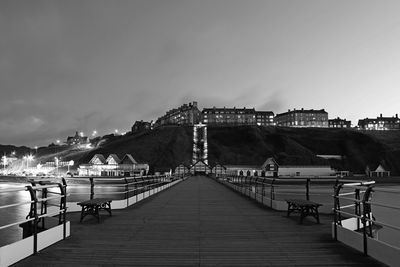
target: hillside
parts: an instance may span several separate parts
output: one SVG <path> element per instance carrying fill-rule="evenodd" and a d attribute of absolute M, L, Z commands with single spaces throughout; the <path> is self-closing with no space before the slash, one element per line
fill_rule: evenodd
<path fill-rule="evenodd" d="M 344 170 L 350 170 L 357 173 L 363 173 L 367 165 L 374 165 L 384 161 L 389 167 L 394 175 L 400 175 L 400 132 L 366 133 L 353 130 L 305 128 L 301 129 L 273 127 L 242 126 L 244 127 L 208 127 L 209 161 L 212 166 L 216 162 L 223 164 L 242 164 L 261 165 L 267 157 L 273 156 L 282 164 L 326 164 L 326 160 L 316 157 L 317 154 L 340 155 L 344 156 L 343 160 L 330 160 L 330 164 Z M 175 167 L 181 163 L 190 163 L 192 152 L 192 128 L 188 127 L 169 126 L 156 129 L 152 131 L 112 138 L 104 143 L 98 148 L 87 153 L 83 153 L 77 162 L 86 164 L 95 153 L 101 153 L 107 155 L 111 153 L 116 153 L 121 157 L 126 153 L 130 153 L 138 162 L 148 162 L 153 170 L 167 170 Z"/>

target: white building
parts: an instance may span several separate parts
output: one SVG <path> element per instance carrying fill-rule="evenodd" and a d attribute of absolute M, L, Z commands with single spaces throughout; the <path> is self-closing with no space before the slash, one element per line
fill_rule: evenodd
<path fill-rule="evenodd" d="M 78 169 L 79 176 L 137 176 L 144 175 L 148 174 L 149 170 L 149 165 L 146 163 L 138 163 L 130 154 L 126 154 L 120 161 L 119 157 L 115 154 L 111 154 L 106 158 L 101 154 L 95 154 L 89 162 L 88 164 L 81 164 Z"/>

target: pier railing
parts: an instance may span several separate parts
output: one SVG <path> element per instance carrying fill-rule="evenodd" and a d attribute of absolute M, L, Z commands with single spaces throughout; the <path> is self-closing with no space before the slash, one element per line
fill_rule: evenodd
<path fill-rule="evenodd" d="M 0 243 L 0 267 L 10 265 L 28 256 L 36 253 L 42 249 L 69 236 L 70 232 L 70 224 L 66 219 L 66 212 L 80 211 L 81 207 L 77 205 L 78 202 L 99 197 L 104 197 L 112 199 L 112 209 L 123 209 L 146 198 L 172 186 L 186 178 L 180 176 L 150 175 L 137 177 L 71 177 L 67 178 L 51 177 L 35 177 L 29 179 L 30 185 L 16 188 L 0 189 L 0 200 L 5 204 L 0 206 L 1 215 L 8 214 L 3 210 L 10 209 L 10 213 L 21 213 L 20 206 L 30 207 L 25 219 L 21 220 L 14 217 L 14 221 L 7 220 L 6 224 L 0 226 L 0 230 L 18 232 L 18 226 L 23 229 L 22 238 L 14 242 L 15 238 L 9 243 Z M 16 194 L 21 192 L 30 195 L 30 201 L 25 194 L 18 203 L 9 203 L 2 201 L 8 198 L 4 194 Z"/>
<path fill-rule="evenodd" d="M 389 188 L 377 188 L 374 181 L 369 182 L 349 183 L 340 183 L 335 186 L 334 197 L 334 210 L 333 235 L 334 239 L 339 241 L 381 261 L 391 266 L 397 266 L 400 259 L 400 204 L 398 201 L 400 198 L 400 190 Z"/>
<path fill-rule="evenodd" d="M 0 189 L 0 195 L 23 193 L 29 194 L 31 200 L 5 204 L 0 206 L 0 211 L 5 218 L 8 213 L 7 210 L 12 209 L 17 209 L 27 205 L 31 206 L 25 219 L 6 223 L 0 226 L 0 231 L 11 229 L 19 225 L 23 230 L 23 239 L 9 245 L 0 247 L 0 266 L 7 266 L 20 259 L 36 253 L 40 250 L 56 242 L 69 236 L 69 224 L 66 220 L 66 204 L 67 199 L 65 179 L 57 183 L 33 183 L 24 187 Z M 52 231 L 50 239 L 45 232 L 50 229 L 56 229 Z M 49 210 L 47 206 L 52 206 L 56 209 Z M 54 216 L 58 217 L 56 220 Z"/>
<path fill-rule="evenodd" d="M 268 206 L 277 210 L 287 210 L 286 198 L 297 198 L 314 201 L 323 204 L 321 208 L 322 212 L 328 213 L 332 213 L 333 205 L 332 198 L 332 194 L 334 186 L 340 183 L 347 182 L 360 182 L 360 180 L 341 179 L 337 177 L 328 176 L 324 177 L 292 177 L 282 178 L 251 176 L 223 175 L 217 175 L 216 179 L 234 189 Z"/>
<path fill-rule="evenodd" d="M 113 209 L 118 209 L 125 208 L 166 188 L 180 181 L 183 177 L 164 175 L 150 175 L 146 176 L 126 177 L 95 177 L 91 176 L 85 177 L 66 177 L 65 179 L 68 186 L 68 211 L 77 211 L 82 208 L 75 203 L 82 201 L 99 197 L 105 198 L 109 198 L 113 200 Z M 44 178 L 45 180 L 49 178 Z"/>

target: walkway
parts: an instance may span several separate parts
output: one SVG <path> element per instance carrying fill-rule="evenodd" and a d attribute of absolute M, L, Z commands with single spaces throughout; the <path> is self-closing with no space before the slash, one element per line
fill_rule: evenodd
<path fill-rule="evenodd" d="M 322 215 L 320 226 L 311 221 L 300 226 L 296 217 L 286 218 L 285 213 L 267 209 L 250 200 L 245 198 L 208 178 L 202 177 L 192 177 L 168 190 L 124 210 L 114 210 L 113 217 L 103 216 L 100 224 L 88 216 L 83 224 L 78 223 L 80 214 L 68 214 L 72 224 L 71 237 L 48 248 L 16 264 L 16 266 L 86 266 L 90 265 L 105 266 L 177 266 L 181 265 L 192 266 L 361 266 L 381 266 L 379 263 L 353 250 L 333 241 L 330 236 L 330 217 Z"/>

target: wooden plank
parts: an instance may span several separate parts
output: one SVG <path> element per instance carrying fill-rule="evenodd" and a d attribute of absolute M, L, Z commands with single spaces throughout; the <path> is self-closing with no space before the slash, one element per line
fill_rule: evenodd
<path fill-rule="evenodd" d="M 106 265 L 165 266 L 216 266 L 259 266 L 263 265 L 290 266 L 296 265 L 313 266 L 383 266 L 383 265 L 337 242 L 331 240 L 330 233 L 332 217 L 320 214 L 321 224 L 316 224 L 305 219 L 303 226 L 298 224 L 297 219 L 287 218 L 285 212 L 277 212 L 264 207 L 205 177 L 192 177 L 184 182 L 126 209 L 113 211 L 113 217 L 104 217 L 99 225 L 95 219 L 87 219 L 84 224 L 79 224 L 79 213 L 68 214 L 68 219 L 72 222 L 71 237 L 48 248 L 16 264 L 16 266 L 45 266 Z"/>

